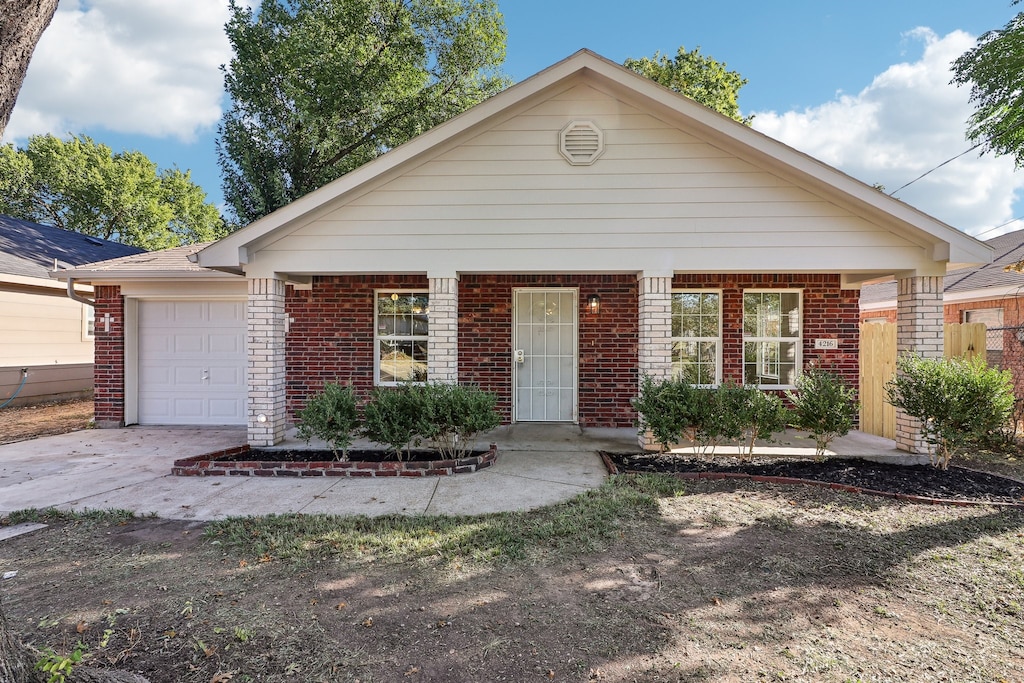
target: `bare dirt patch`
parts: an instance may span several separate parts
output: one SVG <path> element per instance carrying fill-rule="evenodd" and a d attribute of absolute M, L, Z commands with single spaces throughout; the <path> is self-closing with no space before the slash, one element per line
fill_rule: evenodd
<path fill-rule="evenodd" d="M 592 551 L 574 549 L 592 531 L 584 525 L 530 546 L 524 555 L 481 560 L 443 545 L 416 553 L 391 553 L 369 541 L 389 524 L 419 538 L 435 534 L 470 541 L 504 516 L 461 519 L 455 534 L 430 518 L 356 524 L 356 533 L 331 538 L 285 559 L 265 549 L 284 546 L 273 527 L 253 522 L 246 533 L 261 544 L 216 533 L 199 538 L 197 526 L 157 520 L 53 519 L 49 529 L 0 543 L 0 572 L 19 572 L 0 584 L 13 627 L 27 640 L 65 650 L 81 639 L 99 663 L 141 672 L 154 681 L 616 681 L 1019 681 L 1024 670 L 1024 512 L 917 505 L 804 487 L 732 482 L 663 483 L 652 503 L 620 514 Z M 515 515 L 512 528 L 556 523 L 548 511 Z M 307 523 L 329 531 L 332 521 L 297 517 L 295 534 Z M 645 479 L 625 478 L 616 486 L 641 487 Z M 591 496 L 610 496 L 609 487 Z"/>
<path fill-rule="evenodd" d="M 19 407 L 8 407 L 0 410 L 0 444 L 10 443 L 48 435 L 60 434 L 87 428 L 93 420 L 93 399 L 76 400 Z"/>

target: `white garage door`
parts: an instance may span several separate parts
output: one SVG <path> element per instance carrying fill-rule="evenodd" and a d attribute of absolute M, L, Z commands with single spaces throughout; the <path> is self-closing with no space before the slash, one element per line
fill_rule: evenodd
<path fill-rule="evenodd" d="M 138 416 L 140 424 L 226 425 L 246 423 L 246 301 L 153 300 L 138 302 Z"/>

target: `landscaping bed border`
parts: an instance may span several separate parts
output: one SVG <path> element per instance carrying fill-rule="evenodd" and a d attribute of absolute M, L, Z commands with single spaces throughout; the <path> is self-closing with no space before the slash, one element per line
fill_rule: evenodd
<path fill-rule="evenodd" d="M 272 477 L 412 477 L 445 476 L 473 473 L 493 465 L 498 456 L 496 444 L 490 444 L 489 449 L 481 455 L 464 458 L 423 461 L 312 461 L 308 462 L 239 460 L 217 460 L 224 457 L 243 455 L 251 450 L 249 445 L 230 448 L 174 461 L 170 474 L 177 476 L 249 476 Z"/>

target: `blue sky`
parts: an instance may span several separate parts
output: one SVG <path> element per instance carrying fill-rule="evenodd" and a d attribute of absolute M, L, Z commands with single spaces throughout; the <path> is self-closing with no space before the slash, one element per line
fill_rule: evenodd
<path fill-rule="evenodd" d="M 948 64 L 986 30 L 1003 26 L 1018 10 L 1007 0 L 975 0 L 970 3 L 929 0 L 734 2 L 692 2 L 681 0 L 498 0 L 508 31 L 506 71 L 517 82 L 586 46 L 614 61 L 698 47 L 749 80 L 739 95 L 742 112 L 756 114 L 753 126 L 862 180 L 894 189 L 969 147 L 962 132 L 969 109 L 966 90 L 950 86 Z M 84 133 L 117 149 L 141 149 L 162 167 L 188 168 L 214 201 L 222 200 L 214 146 L 215 130 L 223 106 L 221 65 L 231 56 L 222 30 L 227 4 L 209 0 L 61 0 L 58 13 L 37 49 L 4 141 L 19 144 L 31 133 Z M 900 192 L 898 197 L 974 235 L 1024 214 L 1024 176 L 1009 159 L 981 158 L 972 153 Z M 1024 227 L 1019 221 L 983 235 Z"/>

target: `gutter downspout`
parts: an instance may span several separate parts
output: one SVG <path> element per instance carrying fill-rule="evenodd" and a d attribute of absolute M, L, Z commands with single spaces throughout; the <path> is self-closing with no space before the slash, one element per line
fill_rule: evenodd
<path fill-rule="evenodd" d="M 67 283 L 67 294 L 69 298 L 77 302 L 94 307 L 96 302 L 83 297 L 77 294 L 74 290 L 75 279 L 69 277 Z"/>

